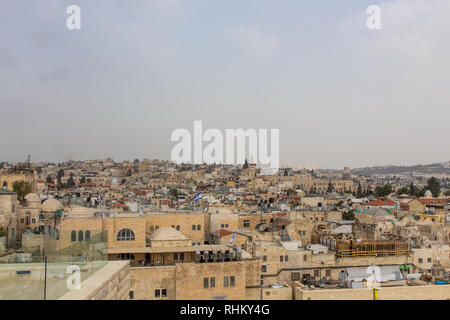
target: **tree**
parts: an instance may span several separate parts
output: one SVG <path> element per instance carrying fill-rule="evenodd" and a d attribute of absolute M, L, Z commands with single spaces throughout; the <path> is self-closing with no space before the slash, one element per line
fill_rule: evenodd
<path fill-rule="evenodd" d="M 46 182 L 49 183 L 53 184 L 54 182 L 50 175 L 46 177 Z"/>
<path fill-rule="evenodd" d="M 61 185 L 61 179 L 64 175 L 64 170 L 62 169 L 60 169 L 57 174 L 57 181 L 58 185 Z"/>
<path fill-rule="evenodd" d="M 243 166 L 243 169 L 247 169 L 249 166 L 247 159 L 245 159 L 245 162 Z"/>
<path fill-rule="evenodd" d="M 357 198 L 362 198 L 362 196 L 363 196 L 361 183 L 359 181 L 358 185 L 357 194 L 356 193 Z"/>
<path fill-rule="evenodd" d="M 406 194 L 410 193 L 409 192 L 409 188 L 405 186 L 400 188 L 397 191 L 397 195 Z"/>
<path fill-rule="evenodd" d="M 17 181 L 13 183 L 13 191 L 17 193 L 17 196 L 18 200 L 23 200 L 24 197 L 32 191 L 31 185 L 29 182 L 21 181 Z"/>
<path fill-rule="evenodd" d="M 350 212 L 344 212 L 342 215 L 342 219 L 345 220 L 349 221 L 351 220 L 355 220 L 355 212 L 352 210 L 348 211 Z"/>
<path fill-rule="evenodd" d="M 86 180 L 85 176 L 82 176 L 79 183 L 82 184 L 80 183 L 85 183 L 86 181 Z"/>
<path fill-rule="evenodd" d="M 433 196 L 434 197 L 438 197 L 440 193 L 440 183 L 438 179 L 434 177 L 431 177 L 427 182 L 427 189 L 430 190 Z"/>
<path fill-rule="evenodd" d="M 130 170 L 129 168 L 126 174 L 127 177 L 130 177 L 132 174 L 131 168 Z"/>
<path fill-rule="evenodd" d="M 331 180 L 330 180 L 328 185 L 327 192 L 329 193 L 333 192 L 333 186 Z"/>
<path fill-rule="evenodd" d="M 72 174 L 67 181 L 66 185 L 64 186 L 67 188 L 71 188 L 75 187 L 76 184 L 75 183 Z"/>
<path fill-rule="evenodd" d="M 392 193 L 393 191 L 393 187 L 389 184 L 385 184 L 387 185 L 380 186 L 376 186 L 375 193 L 376 196 L 379 197 L 385 197 Z"/>

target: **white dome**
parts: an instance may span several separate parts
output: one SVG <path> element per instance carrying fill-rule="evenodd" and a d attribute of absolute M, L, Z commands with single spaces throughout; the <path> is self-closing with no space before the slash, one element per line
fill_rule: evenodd
<path fill-rule="evenodd" d="M 53 198 L 48 198 L 50 199 L 45 200 L 42 205 L 41 210 L 45 212 L 56 212 L 57 210 L 61 210 L 63 207 L 62 203 L 59 201 Z"/>
<path fill-rule="evenodd" d="M 76 206 L 72 207 L 69 213 L 69 217 L 92 217 L 93 215 L 93 211 L 90 209 L 85 207 L 79 206 Z"/>
<path fill-rule="evenodd" d="M 40 203 L 40 199 L 38 195 L 35 193 L 31 193 L 27 194 L 24 198 L 26 201 L 31 203 L 36 202 Z"/>

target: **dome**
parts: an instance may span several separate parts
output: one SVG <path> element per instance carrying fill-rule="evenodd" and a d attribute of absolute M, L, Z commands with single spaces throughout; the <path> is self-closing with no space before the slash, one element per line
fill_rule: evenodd
<path fill-rule="evenodd" d="M 42 205 L 41 210 L 45 212 L 56 212 L 57 210 L 61 210 L 63 207 L 62 203 L 59 201 L 53 198 L 48 198 L 50 199 L 45 200 Z"/>
<path fill-rule="evenodd" d="M 26 201 L 31 203 L 34 202 L 39 202 L 40 204 L 40 200 L 41 201 L 39 196 L 35 193 L 31 193 L 27 194 L 24 198 Z"/>
<path fill-rule="evenodd" d="M 159 241 L 166 240 L 188 240 L 188 238 L 186 237 L 180 232 L 171 227 L 162 227 L 157 230 L 151 235 L 151 240 L 155 241 L 155 240 Z"/>
<path fill-rule="evenodd" d="M 94 214 L 94 212 L 88 208 L 80 206 L 75 206 L 73 207 L 72 207 L 69 213 L 69 217 L 92 217 Z"/>
<path fill-rule="evenodd" d="M 424 196 L 427 198 L 432 198 L 433 196 L 431 191 L 430 190 L 426 190 Z"/>

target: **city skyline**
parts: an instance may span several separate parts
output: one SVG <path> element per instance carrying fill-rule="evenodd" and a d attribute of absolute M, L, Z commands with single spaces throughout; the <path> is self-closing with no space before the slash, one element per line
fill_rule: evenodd
<path fill-rule="evenodd" d="M 0 106 L 3 119 L 0 140 L 2 161 L 24 161 L 28 153 L 37 161 L 58 161 L 111 158 L 118 160 L 152 158 L 170 160 L 170 133 L 177 128 L 192 129 L 193 120 L 203 120 L 206 128 L 280 129 L 280 164 L 290 163 L 336 169 L 386 165 L 408 165 L 444 162 L 450 159 L 448 123 L 450 96 L 445 93 L 449 64 L 450 43 L 443 41 L 450 30 L 448 1 L 399 0 L 380 3 L 382 22 L 381 30 L 368 30 L 366 9 L 373 1 L 346 1 L 325 6 L 304 1 L 259 1 L 211 3 L 204 1 L 135 1 L 128 7 L 118 1 L 96 1 L 95 5 L 84 0 L 78 0 L 82 15 L 82 30 L 68 30 L 66 9 L 72 1 L 8 2 L 0 9 L 0 35 L 3 40 L 0 46 Z"/>

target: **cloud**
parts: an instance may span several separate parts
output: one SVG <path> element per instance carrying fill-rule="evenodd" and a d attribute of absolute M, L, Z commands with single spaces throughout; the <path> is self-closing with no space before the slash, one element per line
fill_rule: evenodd
<path fill-rule="evenodd" d="M 365 12 L 360 12 L 344 19 L 339 26 L 340 31 L 346 34 L 360 52 L 368 57 L 377 58 L 382 58 L 400 65 L 410 63 L 417 65 L 427 64 L 433 60 L 436 65 L 436 59 L 447 61 L 450 46 L 450 42 L 446 41 L 450 32 L 450 24 L 448 20 L 450 13 L 450 1 L 446 0 L 399 0 L 392 2 L 384 2 L 379 5 L 381 9 L 381 30 L 371 31 L 365 28 L 365 21 L 368 17 Z"/>
<path fill-rule="evenodd" d="M 225 33 L 244 53 L 253 57 L 257 57 L 266 56 L 272 53 L 276 49 L 279 44 L 278 38 L 272 35 L 263 32 L 255 26 L 239 26 L 237 27 L 231 27 L 225 30 Z"/>

